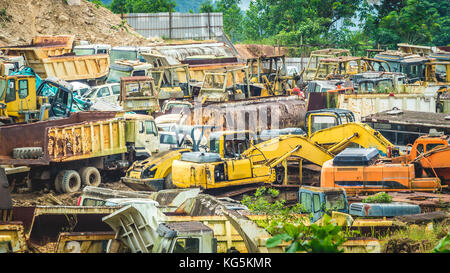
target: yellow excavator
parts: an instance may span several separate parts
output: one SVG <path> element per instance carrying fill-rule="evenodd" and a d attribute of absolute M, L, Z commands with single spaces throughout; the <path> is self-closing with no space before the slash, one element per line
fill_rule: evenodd
<path fill-rule="evenodd" d="M 304 160 L 320 167 L 325 162 L 350 145 L 357 145 L 367 148 L 376 147 L 382 155 L 393 154 L 394 146 L 378 132 L 364 124 L 354 123 L 355 118 L 351 111 L 339 109 L 326 109 L 307 112 L 305 135 L 281 135 L 263 142 L 256 144 L 256 135 L 249 131 L 228 131 L 212 132 L 209 136 L 209 152 L 201 152 L 197 149 L 176 149 L 134 163 L 122 179 L 123 183 L 136 190 L 157 190 L 174 187 L 182 188 L 197 187 L 204 189 L 210 189 L 263 183 L 288 185 L 287 162 L 298 161 L 300 178 Z"/>

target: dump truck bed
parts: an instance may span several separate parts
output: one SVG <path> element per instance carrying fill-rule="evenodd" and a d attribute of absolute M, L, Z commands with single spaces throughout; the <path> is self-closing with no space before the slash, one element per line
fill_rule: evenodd
<path fill-rule="evenodd" d="M 28 166 L 47 165 L 51 162 L 60 162 L 78 160 L 117 154 L 126 152 L 125 137 L 125 120 L 116 117 L 116 112 L 97 112 L 92 111 L 84 112 L 74 113 L 68 118 L 45 121 L 28 124 L 19 124 L 0 127 L 0 164 L 9 165 L 21 165 Z M 13 153 L 14 148 L 20 148 L 33 147 L 42 148 L 42 156 L 38 158 L 14 158 Z"/>
<path fill-rule="evenodd" d="M 72 51 L 72 45 L 74 40 L 74 36 L 36 36 L 30 45 L 5 47 L 0 48 L 8 53 L 8 55 L 17 56 L 24 56 L 28 65 L 42 78 L 55 77 L 66 81 L 85 80 L 92 80 L 106 77 L 109 71 L 110 60 L 108 54 L 103 54 L 76 56 Z"/>

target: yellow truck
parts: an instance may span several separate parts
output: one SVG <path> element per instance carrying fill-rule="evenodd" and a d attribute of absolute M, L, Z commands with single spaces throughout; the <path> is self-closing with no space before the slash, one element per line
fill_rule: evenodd
<path fill-rule="evenodd" d="M 30 67 L 42 78 L 55 77 L 67 81 L 86 81 L 90 83 L 103 82 L 106 78 L 109 72 L 109 66 L 110 64 L 109 55 L 105 54 L 101 54 L 77 56 L 72 53 L 72 49 L 74 40 L 74 36 L 38 36 L 34 37 L 30 45 L 4 47 L 0 48 L 6 55 L 15 56 L 24 56 L 26 64 Z"/>
<path fill-rule="evenodd" d="M 152 117 L 146 115 L 128 114 L 117 112 L 103 112 L 88 111 L 74 113 L 67 118 L 36 122 L 28 124 L 19 124 L 0 127 L 0 143 L 1 165 L 27 166 L 31 168 L 30 173 L 32 181 L 53 180 L 55 189 L 60 192 L 71 192 L 79 190 L 82 185 L 97 185 L 101 183 L 100 171 L 124 170 L 137 159 L 143 159 L 158 151 L 159 143 L 159 137 L 155 122 Z"/>

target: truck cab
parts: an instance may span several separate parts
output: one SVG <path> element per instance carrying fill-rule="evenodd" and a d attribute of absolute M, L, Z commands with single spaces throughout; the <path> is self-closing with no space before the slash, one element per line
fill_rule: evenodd
<path fill-rule="evenodd" d="M 413 82 L 425 80 L 425 63 L 428 62 L 428 59 L 419 55 L 389 50 L 375 55 L 374 58 L 380 60 L 388 62 L 392 72 L 400 72 L 405 73 L 408 81 Z"/>
<path fill-rule="evenodd" d="M 111 63 L 113 63 L 117 60 L 121 60 L 119 59 L 125 60 L 138 61 L 145 62 L 145 60 L 141 53 L 146 52 L 150 52 L 151 48 L 147 47 L 143 47 L 123 46 L 116 46 L 118 47 L 113 47 L 110 51 L 110 59 Z"/>
<path fill-rule="evenodd" d="M 135 159 L 141 160 L 145 159 L 149 157 L 153 154 L 159 152 L 159 134 L 155 123 L 153 117 L 147 115 L 135 114 L 125 114 L 126 123 L 126 142 L 130 145 L 134 145 Z M 131 160 L 130 164 L 131 163 L 135 160 Z"/>
<path fill-rule="evenodd" d="M 191 96 L 191 90 L 189 76 L 189 72 L 188 65 L 175 65 L 171 66 L 165 66 L 153 68 L 151 71 L 151 74 L 155 81 L 156 88 L 158 92 L 158 98 L 161 100 L 165 100 L 173 98 L 180 99 Z"/>
<path fill-rule="evenodd" d="M 205 72 L 203 83 L 199 93 L 199 98 L 201 102 L 209 101 L 212 102 L 223 102 L 237 100 L 242 100 L 249 97 L 248 91 L 250 90 L 248 72 L 248 67 L 240 67 L 238 68 L 213 70 Z M 240 73 L 246 74 L 243 82 L 240 81 L 239 76 Z"/>
<path fill-rule="evenodd" d="M 73 48 L 73 53 L 78 56 L 88 55 L 103 54 L 109 54 L 111 47 L 110 45 L 102 44 L 84 44 L 82 45 L 78 45 Z"/>
<path fill-rule="evenodd" d="M 137 76 L 133 77 L 124 77 L 120 78 L 120 91 L 119 100 L 122 107 L 124 111 L 133 111 L 139 113 L 146 114 L 150 114 L 154 112 L 159 111 L 160 107 L 158 97 L 158 95 L 153 78 L 148 76 Z"/>
<path fill-rule="evenodd" d="M 298 196 L 299 203 L 303 206 L 303 209 L 308 213 L 312 213 L 312 222 L 315 222 L 324 216 L 325 213 L 329 213 L 332 211 L 336 211 L 344 213 L 348 213 L 348 202 L 346 192 L 344 189 L 336 188 L 318 187 L 314 187 L 304 186 L 299 189 Z"/>
<path fill-rule="evenodd" d="M 107 80 L 106 78 L 106 83 L 115 83 L 120 82 L 120 78 L 125 77 L 141 76 L 145 76 L 149 75 L 149 70 L 153 67 L 151 64 L 145 63 L 138 61 L 122 60 L 118 60 L 113 63 L 112 62 L 110 66 L 110 70 Z"/>

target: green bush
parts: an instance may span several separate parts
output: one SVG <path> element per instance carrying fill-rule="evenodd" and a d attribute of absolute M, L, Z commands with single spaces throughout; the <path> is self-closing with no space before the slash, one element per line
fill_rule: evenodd
<path fill-rule="evenodd" d="M 361 201 L 364 203 L 391 203 L 392 201 L 392 197 L 385 192 L 381 192 L 374 195 L 372 195 Z"/>

